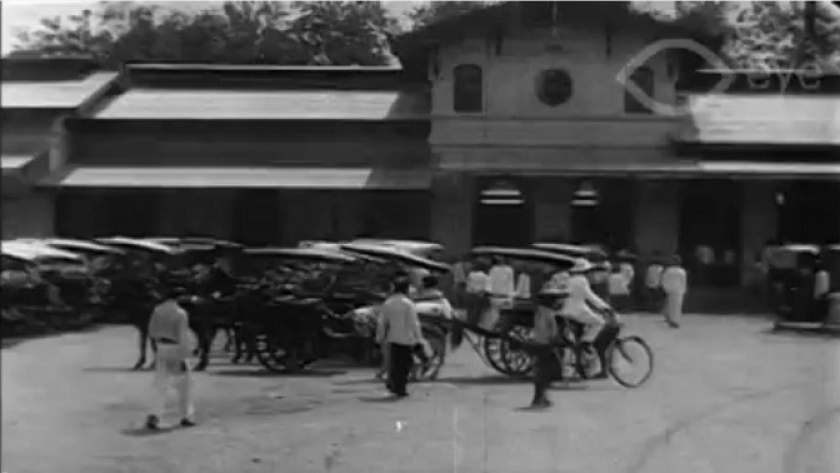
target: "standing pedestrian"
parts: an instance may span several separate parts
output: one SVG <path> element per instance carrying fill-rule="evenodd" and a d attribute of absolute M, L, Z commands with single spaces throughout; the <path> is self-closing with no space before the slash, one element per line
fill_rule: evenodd
<path fill-rule="evenodd" d="M 547 288 L 536 297 L 537 307 L 534 316 L 533 342 L 536 361 L 534 369 L 534 394 L 531 404 L 531 408 L 549 408 L 552 404 L 546 393 L 554 375 L 559 368 L 553 348 L 553 344 L 559 336 L 559 332 L 555 316 L 557 312 L 557 297 L 562 291 Z"/>
<path fill-rule="evenodd" d="M 191 371 L 188 360 L 190 353 L 188 330 L 188 315 L 179 305 L 176 300 L 178 294 L 173 290 L 167 289 L 162 301 L 156 306 L 149 322 L 149 336 L 156 346 L 156 352 L 154 386 L 156 393 L 156 400 L 153 412 L 147 417 L 146 427 L 150 429 L 158 429 L 166 411 L 169 387 L 174 386 L 178 397 L 178 404 L 181 426 L 188 427 L 195 425 L 193 418 L 194 414 L 192 399 L 192 386 Z"/>
<path fill-rule="evenodd" d="M 630 282 L 622 271 L 620 265 L 615 265 L 609 277 L 608 282 L 611 305 L 620 311 L 625 311 L 629 308 L 630 302 Z"/>
<path fill-rule="evenodd" d="M 514 271 L 512 267 L 507 264 L 504 258 L 496 257 L 488 275 L 489 283 L 488 293 L 490 306 L 482 325 L 488 330 L 493 330 L 500 318 L 502 310 L 513 308 L 513 300 L 516 292 Z"/>
<path fill-rule="evenodd" d="M 661 279 L 663 267 L 658 256 L 654 256 L 647 268 L 645 275 L 645 304 L 648 311 L 655 313 L 661 309 L 661 299 L 660 295 L 661 287 Z"/>
<path fill-rule="evenodd" d="M 377 339 L 383 343 L 387 343 L 390 357 L 389 370 L 387 385 L 389 391 L 399 398 L 408 397 L 407 384 L 413 361 L 413 350 L 424 342 L 415 304 L 409 297 L 410 282 L 406 279 L 402 278 L 394 282 L 394 292 L 381 306 L 381 317 L 377 332 Z"/>
<path fill-rule="evenodd" d="M 468 261 L 461 259 L 454 264 L 452 268 L 453 294 L 453 300 L 454 306 L 460 309 L 464 309 L 466 305 L 465 300 L 467 282 L 467 278 L 470 270 Z"/>
<path fill-rule="evenodd" d="M 669 262 L 662 275 L 662 286 L 666 299 L 664 310 L 666 321 L 672 328 L 679 328 L 682 315 L 684 298 L 687 291 L 687 274 L 681 263 L 681 257 L 674 255 Z"/>
<path fill-rule="evenodd" d="M 467 323 L 471 325 L 478 325 L 487 306 L 487 292 L 489 284 L 489 279 L 485 270 L 486 266 L 483 261 L 479 261 L 474 262 L 468 275 L 467 280 L 465 299 L 467 316 Z"/>

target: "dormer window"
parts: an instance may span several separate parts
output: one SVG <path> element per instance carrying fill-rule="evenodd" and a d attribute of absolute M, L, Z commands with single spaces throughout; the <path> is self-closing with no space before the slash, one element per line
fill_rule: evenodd
<path fill-rule="evenodd" d="M 483 72 L 481 67 L 476 65 L 457 65 L 453 71 L 454 80 L 453 91 L 453 107 L 455 112 L 464 113 L 480 113 L 483 109 Z"/>
<path fill-rule="evenodd" d="M 628 82 L 634 84 L 642 93 L 643 97 L 638 98 L 625 88 L 624 95 L 624 107 L 625 113 L 634 114 L 653 114 L 654 112 L 651 106 L 655 98 L 654 77 L 653 71 L 647 67 L 639 67 L 630 77 Z M 641 98 L 646 100 L 638 100 Z"/>

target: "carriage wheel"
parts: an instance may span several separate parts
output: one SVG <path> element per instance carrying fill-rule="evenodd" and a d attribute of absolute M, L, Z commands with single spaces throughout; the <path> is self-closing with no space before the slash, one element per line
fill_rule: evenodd
<path fill-rule="evenodd" d="M 298 371 L 301 367 L 295 350 L 289 348 L 280 337 L 265 335 L 258 335 L 255 341 L 257 358 L 264 367 L 274 373 L 291 372 Z"/>
<path fill-rule="evenodd" d="M 484 356 L 493 369 L 502 374 L 509 374 L 503 359 L 504 355 L 502 351 L 502 340 L 498 338 L 493 338 L 483 337 L 483 350 Z"/>
<path fill-rule="evenodd" d="M 535 359 L 533 355 L 523 348 L 518 347 L 514 348 L 508 341 L 504 340 L 501 345 L 502 361 L 505 367 L 505 373 L 517 377 L 526 377 L 530 375 L 535 365 Z M 508 334 L 514 338 L 526 342 L 530 339 L 530 330 L 526 327 L 517 325 L 512 327 L 508 330 Z"/>
<path fill-rule="evenodd" d="M 652 374 L 654 365 L 654 359 L 652 351 L 645 341 L 637 335 L 615 339 L 608 348 L 606 355 L 608 374 L 621 385 L 628 388 L 634 388 L 640 386 L 646 382 Z"/>

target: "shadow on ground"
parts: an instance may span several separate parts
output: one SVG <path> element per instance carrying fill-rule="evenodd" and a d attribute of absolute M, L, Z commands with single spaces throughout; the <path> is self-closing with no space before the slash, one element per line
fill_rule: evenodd
<path fill-rule="evenodd" d="M 331 377 L 347 374 L 346 370 L 316 368 L 292 372 L 281 372 L 277 373 L 261 369 L 220 370 L 206 372 L 211 375 L 231 377 L 272 377 L 295 378 L 308 378 Z"/>

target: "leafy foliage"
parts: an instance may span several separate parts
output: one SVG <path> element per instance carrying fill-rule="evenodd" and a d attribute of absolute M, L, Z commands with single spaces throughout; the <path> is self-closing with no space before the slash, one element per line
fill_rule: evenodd
<path fill-rule="evenodd" d="M 439 21 L 449 19 L 474 10 L 479 9 L 498 2 L 482 1 L 442 1 L 438 2 L 431 2 L 414 8 L 408 15 L 415 28 L 420 28 Z"/>
<path fill-rule="evenodd" d="M 113 67 L 127 61 L 137 60 L 291 64 L 300 65 L 381 65 L 390 62 L 389 39 L 399 32 L 399 24 L 383 7 L 380 2 L 299 2 L 240 1 L 223 3 L 221 8 L 190 13 L 151 6 L 139 6 L 131 2 L 104 2 L 95 12 L 87 10 L 64 21 L 59 18 L 44 19 L 38 31 L 19 33 L 17 54 L 56 56 L 90 55 Z"/>
<path fill-rule="evenodd" d="M 772 70 L 809 67 L 824 71 L 828 69 L 837 71 L 840 66 L 840 8 L 828 1 L 808 2 L 780 2 L 766 1 L 744 2 L 720 2 L 679 1 L 675 2 L 634 2 L 633 8 L 663 20 L 688 22 L 705 27 L 709 31 L 720 33 L 725 38 L 720 53 L 734 68 Z"/>

